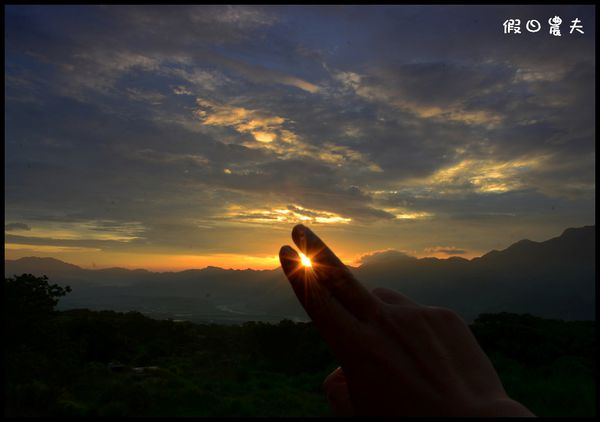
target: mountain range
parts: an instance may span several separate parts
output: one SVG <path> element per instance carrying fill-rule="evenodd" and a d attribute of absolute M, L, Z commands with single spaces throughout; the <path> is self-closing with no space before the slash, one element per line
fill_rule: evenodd
<path fill-rule="evenodd" d="M 380 286 L 398 290 L 422 304 L 450 307 L 470 321 L 483 312 L 516 312 L 569 320 L 595 319 L 595 225 L 566 229 L 560 236 L 541 242 L 522 240 L 501 251 L 495 250 L 471 260 L 455 257 L 445 259 L 412 257 L 396 251 L 389 251 L 371 256 L 352 272 L 370 289 Z M 175 272 L 155 272 L 114 268 L 94 270 L 86 269 L 51 258 L 28 257 L 15 260 L 5 260 L 5 276 L 26 273 L 48 276 L 51 283 L 71 286 L 73 291 L 59 301 L 59 309 L 78 308 L 107 309 L 123 311 L 136 310 L 157 318 L 170 318 L 203 322 L 236 323 L 247 320 L 277 321 L 281 319 L 307 320 L 307 316 L 295 297 L 280 268 L 272 270 L 229 270 L 213 267 Z"/>

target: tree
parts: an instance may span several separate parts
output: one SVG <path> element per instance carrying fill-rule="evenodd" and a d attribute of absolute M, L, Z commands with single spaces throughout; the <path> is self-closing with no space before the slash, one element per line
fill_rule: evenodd
<path fill-rule="evenodd" d="M 8 316 L 20 315 L 33 313 L 38 315 L 51 313 L 58 302 L 59 298 L 72 291 L 70 286 L 62 287 L 56 284 L 49 285 L 47 276 L 37 277 L 31 274 L 23 274 L 20 276 L 15 276 L 12 278 L 5 278 L 6 312 Z"/>
<path fill-rule="evenodd" d="M 21 274 L 23 275 L 5 279 L 5 326 L 8 338 L 17 344 L 38 335 L 47 328 L 47 323 L 52 315 L 60 297 L 71 291 L 70 286 L 62 287 L 56 284 L 49 284 L 47 276 L 37 277 L 31 274 Z"/>

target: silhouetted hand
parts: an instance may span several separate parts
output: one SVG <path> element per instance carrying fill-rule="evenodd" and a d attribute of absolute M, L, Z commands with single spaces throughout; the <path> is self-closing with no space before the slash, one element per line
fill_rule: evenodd
<path fill-rule="evenodd" d="M 328 399 L 336 414 L 343 416 L 358 415 L 379 416 L 534 416 L 526 407 L 508 397 L 493 366 L 460 316 L 449 309 L 421 305 L 393 290 L 379 288 L 369 292 L 325 244 L 310 229 L 298 224 L 291 233 L 297 247 L 312 261 L 312 267 L 305 267 L 294 249 L 284 245 L 280 251 L 280 261 L 296 295 L 341 365 L 326 378 L 324 386 Z"/>

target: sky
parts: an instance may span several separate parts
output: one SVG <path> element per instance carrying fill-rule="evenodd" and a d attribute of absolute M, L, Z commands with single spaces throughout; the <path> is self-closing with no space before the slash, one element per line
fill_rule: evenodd
<path fill-rule="evenodd" d="M 297 222 L 313 228 L 347 264 L 359 265 L 365 257 L 393 249 L 417 257 L 475 257 L 525 238 L 540 241 L 557 236 L 566 228 L 595 224 L 595 6 L 155 6 L 5 6 L 5 260 L 28 256 L 50 256 L 87 268 L 119 267 L 176 270 L 212 265 L 227 268 L 277 268 L 279 246 L 291 243 L 290 231 Z M 503 32 L 506 19 L 521 19 L 521 34 Z M 561 16 L 560 36 L 550 35 L 548 18 Z M 533 18 L 541 22 L 540 32 L 529 32 L 524 24 Z M 569 27 L 578 18 L 584 34 Z"/>

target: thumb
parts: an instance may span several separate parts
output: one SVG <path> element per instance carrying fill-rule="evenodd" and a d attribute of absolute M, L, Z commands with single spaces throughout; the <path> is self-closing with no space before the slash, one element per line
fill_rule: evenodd
<path fill-rule="evenodd" d="M 323 384 L 327 399 L 332 408 L 337 416 L 354 416 L 354 410 L 350 398 L 345 375 L 341 367 L 338 367 L 326 378 Z"/>

